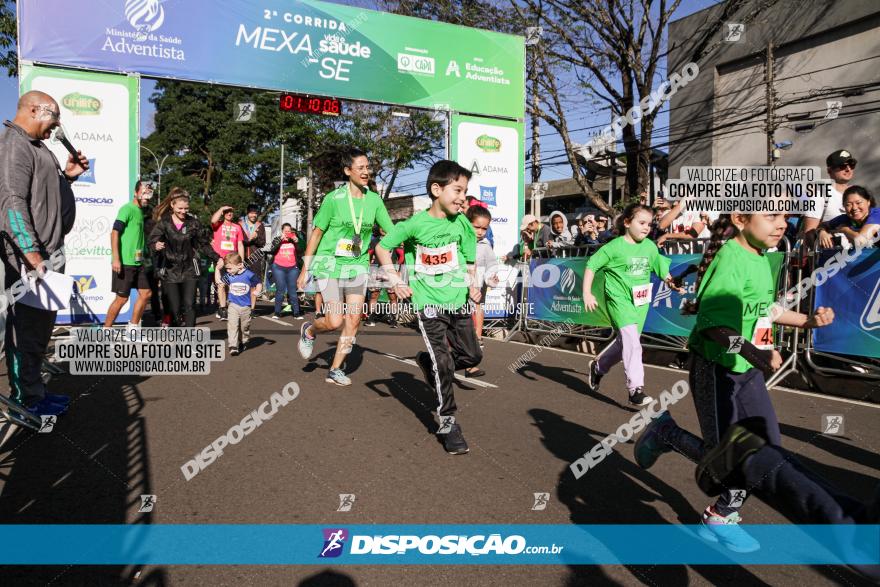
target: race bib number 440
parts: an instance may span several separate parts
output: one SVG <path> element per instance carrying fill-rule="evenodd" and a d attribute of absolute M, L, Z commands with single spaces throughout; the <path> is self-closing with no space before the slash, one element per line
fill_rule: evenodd
<path fill-rule="evenodd" d="M 458 252 L 456 243 L 451 243 L 441 247 L 425 247 L 418 245 L 416 252 L 415 272 L 431 275 L 437 275 L 449 272 L 458 268 Z"/>

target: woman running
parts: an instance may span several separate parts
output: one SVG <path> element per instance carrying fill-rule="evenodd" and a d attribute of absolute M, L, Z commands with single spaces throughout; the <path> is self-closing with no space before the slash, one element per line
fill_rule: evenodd
<path fill-rule="evenodd" d="M 175 186 L 170 193 L 156 208 L 154 215 L 156 222 L 149 236 L 150 248 L 160 254 L 164 260 L 159 276 L 162 281 L 163 290 L 167 298 L 171 316 L 177 326 L 193 327 L 195 323 L 195 312 L 193 307 L 197 280 L 200 272 L 198 258 L 199 251 L 216 262 L 219 256 L 211 248 L 211 236 L 203 227 L 198 218 L 188 213 L 190 202 L 189 193 Z"/>
<path fill-rule="evenodd" d="M 696 325 L 689 340 L 690 356 L 689 379 L 703 440 L 677 426 L 668 412 L 664 412 L 649 424 L 635 444 L 635 460 L 644 470 L 653 465 L 661 454 L 673 449 L 697 462 L 717 444 L 731 426 L 747 418 L 762 418 L 770 445 L 781 446 L 778 420 L 767 390 L 764 374 L 778 370 L 784 361 L 774 346 L 773 323 L 804 329 L 822 327 L 833 322 L 834 311 L 820 306 L 812 317 L 774 305 L 776 286 L 765 250 L 777 246 L 787 227 L 783 214 L 721 215 L 713 226 L 711 238 L 698 269 L 695 300 L 685 307 L 685 313 L 697 313 Z M 702 514 L 700 535 L 735 552 L 751 552 L 760 548 L 760 544 L 737 525 L 742 520 L 738 513 L 750 489 L 727 488 Z M 722 241 L 728 233 L 733 235 L 722 247 Z"/>
<path fill-rule="evenodd" d="M 320 333 L 333 332 L 343 327 L 326 382 L 344 386 L 350 385 L 351 381 L 341 368 L 346 355 L 350 353 L 355 342 L 363 311 L 369 271 L 368 244 L 375 223 L 388 233 L 393 225 L 382 198 L 368 187 L 372 172 L 367 155 L 359 150 L 353 149 L 343 154 L 341 164 L 347 180 L 346 184 L 326 194 L 314 220 L 313 230 L 307 244 L 302 271 L 297 282 L 299 288 L 304 289 L 311 273 L 317 278 L 325 315 L 313 322 L 305 322 L 302 326 L 298 349 L 302 357 L 307 360 L 311 357 L 316 336 Z"/>
<path fill-rule="evenodd" d="M 601 247 L 588 260 L 583 282 L 584 305 L 587 311 L 594 311 L 599 304 L 591 291 L 595 275 L 600 269 L 605 271 L 605 309 L 619 336 L 588 365 L 588 384 L 594 392 L 598 390 L 601 379 L 615 364 L 623 360 L 627 384 L 629 403 L 636 406 L 648 405 L 653 399 L 643 393 L 644 379 L 640 334 L 644 325 L 652 296 L 650 276 L 652 271 L 665 281 L 670 288 L 682 293 L 683 289 L 677 287 L 669 272 L 670 260 L 661 255 L 656 245 L 647 238 L 653 218 L 653 209 L 640 204 L 630 204 L 617 219 L 618 237 Z"/>

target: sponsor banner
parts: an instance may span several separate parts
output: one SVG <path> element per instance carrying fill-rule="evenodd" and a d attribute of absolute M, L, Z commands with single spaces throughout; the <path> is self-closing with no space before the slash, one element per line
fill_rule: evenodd
<path fill-rule="evenodd" d="M 749 525 L 749 533 L 762 544 L 773 545 L 744 555 L 710 544 L 698 536 L 699 526 L 642 524 L 638 525 L 549 525 L 531 524 L 509 525 L 258 525 L 236 524 L 198 525 L 138 525 L 17 524 L 0 526 L 0 537 L 6 547 L 0 551 L 0 564 L 104 565 L 243 564 L 351 565 L 358 564 L 477 565 L 615 565 L 626 564 L 821 565 L 880 564 L 880 525 Z M 635 532 L 642 539 L 632 540 Z"/>
<path fill-rule="evenodd" d="M 525 42 L 522 37 L 312 0 L 105 0 L 99 10 L 70 11 L 65 0 L 18 0 L 21 60 L 89 69 L 135 73 L 153 77 L 187 79 L 431 108 L 440 103 L 455 111 L 523 119 Z M 64 14 L 64 27 L 46 27 L 46 15 Z M 86 111 L 93 106 L 87 98 L 71 98 L 71 103 Z"/>
<path fill-rule="evenodd" d="M 517 314 L 517 304 L 520 298 L 520 287 L 517 283 L 519 275 L 518 267 L 502 266 L 497 275 L 500 281 L 497 286 L 487 288 L 486 295 L 483 301 L 484 317 L 488 319 L 494 319 L 503 318 Z"/>
<path fill-rule="evenodd" d="M 66 274 L 74 276 L 77 290 L 69 310 L 58 312 L 57 323 L 74 323 L 102 319 L 115 296 L 112 292 L 110 233 L 119 208 L 130 200 L 133 185 L 138 173 L 138 80 L 134 77 L 21 65 L 20 91 L 41 90 L 55 98 L 61 109 L 61 122 L 72 144 L 89 158 L 90 169 L 72 184 L 76 202 L 76 222 L 65 240 Z M 46 143 L 64 167 L 68 154 L 61 144 L 50 139 Z M 137 295 L 134 291 L 118 317 L 118 321 L 128 321 Z"/>
<path fill-rule="evenodd" d="M 494 241 L 494 251 L 500 258 L 511 251 L 519 239 L 519 223 L 524 210 L 522 150 L 523 127 L 521 123 L 498 121 L 488 122 L 484 119 L 462 116 L 452 116 L 451 149 L 452 157 L 460 164 L 470 170 L 473 174 L 468 186 L 468 194 L 486 202 L 493 218 L 491 225 Z"/>
<path fill-rule="evenodd" d="M 696 293 L 695 289 L 697 273 L 693 272 L 685 278 L 684 286 L 687 290 L 683 295 L 671 290 L 657 275 L 651 274 L 652 288 L 654 294 L 643 331 L 648 333 L 688 337 L 696 323 L 696 315 L 681 315 L 681 308 L 685 301 L 693 299 Z M 690 266 L 698 266 L 703 255 L 667 255 L 671 262 L 670 267 L 670 273 L 674 276 L 682 275 Z M 774 280 L 778 283 L 780 274 L 785 258 L 784 253 L 773 252 L 766 254 L 770 264 Z"/>
<path fill-rule="evenodd" d="M 594 280 L 592 290 L 598 302 L 598 308 L 590 313 L 585 310 L 583 300 L 583 277 L 586 266 L 586 257 L 578 258 L 548 259 L 533 259 L 530 263 L 530 286 L 528 290 L 528 319 L 561 322 L 568 321 L 577 324 L 610 328 L 611 322 L 605 311 L 604 272 L 599 271 Z"/>
<path fill-rule="evenodd" d="M 832 307 L 836 316 L 832 325 L 813 330 L 813 345 L 816 350 L 863 357 L 880 358 L 880 249 L 865 249 L 855 260 L 848 263 L 822 283 L 816 283 L 815 307 Z M 816 266 L 822 268 L 833 254 L 833 250 L 820 253 Z"/>

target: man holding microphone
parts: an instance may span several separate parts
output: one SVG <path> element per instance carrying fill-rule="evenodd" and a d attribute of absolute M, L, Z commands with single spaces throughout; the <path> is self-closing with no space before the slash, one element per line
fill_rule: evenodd
<path fill-rule="evenodd" d="M 78 159 L 69 154 L 64 170 L 43 141 L 50 138 L 52 132 L 60 123 L 60 107 L 50 95 L 37 91 L 30 91 L 20 97 L 14 121 L 5 121 L 6 130 L 0 138 L 0 229 L 11 237 L 12 244 L 4 239 L 0 256 L 5 272 L 4 287 L 9 288 L 23 273 L 22 268 L 35 269 L 41 274 L 46 268 L 45 261 L 63 246 L 65 235 L 72 229 L 75 218 L 75 200 L 71 185 L 88 167 L 88 159 L 77 151 Z M 68 408 L 69 396 L 49 393 L 41 378 L 41 368 L 54 325 L 57 312 L 33 307 L 21 303 L 10 305 L 6 319 L 5 348 L 11 397 L 35 416 L 62 414 Z"/>

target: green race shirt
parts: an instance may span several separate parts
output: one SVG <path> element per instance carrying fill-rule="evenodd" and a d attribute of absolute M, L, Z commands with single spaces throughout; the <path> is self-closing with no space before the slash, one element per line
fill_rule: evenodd
<path fill-rule="evenodd" d="M 760 348 L 772 348 L 773 342 L 772 324 L 769 317 L 771 307 L 774 302 L 775 285 L 769 260 L 766 255 L 758 255 L 748 252 L 736 241 L 731 239 L 721 247 L 703 276 L 698 293 L 699 307 L 696 324 L 689 341 L 690 348 L 705 358 L 719 364 L 736 373 L 742 373 L 754 367 L 739 354 L 734 353 L 703 336 L 702 331 L 713 326 L 722 326 L 732 328 Z"/>
<path fill-rule="evenodd" d="M 654 271 L 662 280 L 669 272 L 670 260 L 661 255 L 655 243 L 647 238 L 636 244 L 629 243 L 624 237 L 619 237 L 603 245 L 588 259 L 587 268 L 596 273 L 600 270 L 605 271 L 605 289 L 606 309 L 612 325 L 617 329 L 630 324 L 636 324 L 641 332 L 646 319 L 652 296 L 650 275 Z"/>
<path fill-rule="evenodd" d="M 145 239 L 143 213 L 141 209 L 133 202 L 129 202 L 121 207 L 116 219 L 125 224 L 125 229 L 119 234 L 119 243 L 122 265 L 137 266 L 142 265 Z"/>
<path fill-rule="evenodd" d="M 314 219 L 314 226 L 320 229 L 324 232 L 314 258 L 309 266 L 309 270 L 316 278 L 329 278 L 351 277 L 369 272 L 369 257 L 368 250 L 374 224 L 378 224 L 387 234 L 393 229 L 394 225 L 380 196 L 374 192 L 367 190 L 363 198 L 352 198 L 355 216 L 355 220 L 360 218 L 363 210 L 363 222 L 360 228 L 361 243 L 359 255 L 353 256 L 351 240 L 355 233 L 354 222 L 349 204 L 347 185 L 327 193 Z"/>
<path fill-rule="evenodd" d="M 435 218 L 426 211 L 422 211 L 404 222 L 400 222 L 380 241 L 380 245 L 387 250 L 391 250 L 403 244 L 410 285 L 413 291 L 412 303 L 415 310 L 419 311 L 428 306 L 438 306 L 450 311 L 458 309 L 468 302 L 467 265 L 475 264 L 477 239 L 475 232 L 464 214 L 443 218 Z"/>

